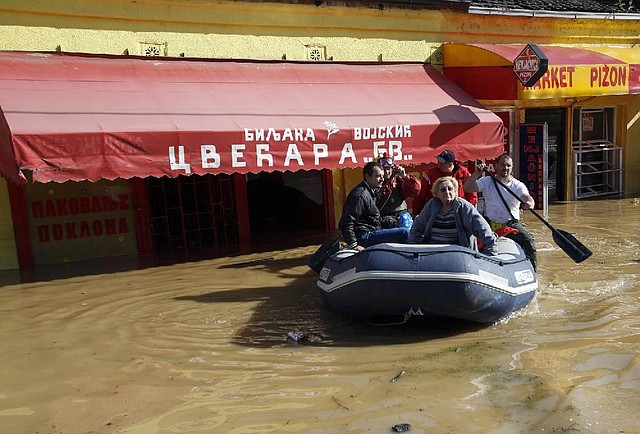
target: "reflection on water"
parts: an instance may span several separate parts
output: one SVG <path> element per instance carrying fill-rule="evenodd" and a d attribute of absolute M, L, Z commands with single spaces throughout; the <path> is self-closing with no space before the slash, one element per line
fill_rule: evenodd
<path fill-rule="evenodd" d="M 539 432 L 640 433 L 636 413 L 640 407 L 640 320 L 638 316 L 640 260 L 639 206 L 630 199 L 557 204 L 550 208 L 550 223 L 573 234 L 595 253 L 584 264 L 574 264 L 553 242 L 550 231 L 530 214 L 527 219 L 539 246 L 540 292 L 529 307 L 493 327 L 451 322 L 413 322 L 400 326 L 372 326 L 331 313 L 324 305 L 305 261 L 317 246 L 142 268 L 104 265 L 94 272 L 95 264 L 78 264 L 76 273 L 30 279 L 22 284 L 13 272 L 0 275 L 0 335 L 4 344 L 0 357 L 0 428 L 6 433 L 285 433 L 389 432 L 394 424 L 411 423 L 414 432 L 489 433 Z M 304 342 L 287 341 L 286 332 L 298 330 L 307 334 Z M 398 381 L 390 381 L 404 370 Z"/>

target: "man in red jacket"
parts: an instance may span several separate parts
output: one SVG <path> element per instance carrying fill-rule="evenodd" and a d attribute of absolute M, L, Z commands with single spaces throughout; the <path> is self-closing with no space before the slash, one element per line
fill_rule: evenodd
<path fill-rule="evenodd" d="M 467 168 L 463 166 L 456 160 L 454 152 L 450 150 L 445 150 L 436 156 L 437 161 L 437 165 L 427 171 L 427 178 L 422 178 L 421 190 L 413 200 L 412 206 L 413 214 L 415 215 L 419 214 L 425 204 L 433 197 L 432 188 L 432 184 L 439 178 L 445 176 L 452 176 L 458 181 L 459 189 L 458 196 L 465 199 L 475 206 L 478 202 L 477 193 L 473 192 L 467 194 L 462 187 L 464 183 L 471 175 Z"/>

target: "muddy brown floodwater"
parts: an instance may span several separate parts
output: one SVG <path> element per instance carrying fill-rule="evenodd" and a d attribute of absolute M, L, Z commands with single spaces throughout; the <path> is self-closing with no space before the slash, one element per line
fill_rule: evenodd
<path fill-rule="evenodd" d="M 160 266 L 120 270 L 107 264 L 95 271 L 96 263 L 75 264 L 35 270 L 30 282 L 20 281 L 15 272 L 0 273 L 0 340 L 0 433 L 345 433 L 388 433 L 394 424 L 411 423 L 413 433 L 640 433 L 640 252 L 640 202 L 637 198 L 554 204 L 549 211 L 551 224 L 572 233 L 595 253 L 588 261 L 576 265 L 554 244 L 549 230 L 530 213 L 525 221 L 535 235 L 539 252 L 539 291 L 532 304 L 509 319 L 487 327 L 451 322 L 418 322 L 392 327 L 368 326 L 333 313 L 325 306 L 305 261 L 317 246 Z M 301 345 L 286 341 L 287 331 L 301 330 L 310 338 Z M 59 267 L 74 271 L 62 278 Z"/>

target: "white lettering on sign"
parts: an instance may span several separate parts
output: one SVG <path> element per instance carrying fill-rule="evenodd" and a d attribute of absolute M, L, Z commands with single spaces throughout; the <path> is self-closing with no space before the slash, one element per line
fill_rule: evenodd
<path fill-rule="evenodd" d="M 239 160 L 243 158 L 243 151 L 247 145 L 243 144 L 233 144 L 231 147 L 232 167 L 246 167 L 246 162 Z"/>
<path fill-rule="evenodd" d="M 411 129 L 410 125 L 397 125 L 393 126 L 377 127 L 371 128 L 367 127 L 361 128 L 356 126 L 353 130 L 354 140 L 386 139 L 399 138 L 407 138 L 411 137 Z"/>
<path fill-rule="evenodd" d="M 273 128 L 263 129 L 254 129 L 244 128 L 244 138 L 245 142 L 252 142 L 256 141 L 260 142 L 269 141 L 273 141 L 277 142 L 284 141 L 315 141 L 315 131 L 311 128 L 297 128 L 293 129 L 289 128 L 285 129 L 281 132 Z"/>
<path fill-rule="evenodd" d="M 178 146 L 178 159 L 176 160 L 175 150 L 174 146 L 169 146 L 169 156 L 170 166 L 171 170 L 184 170 L 187 174 L 191 173 L 190 164 L 187 164 L 185 160 L 184 146 Z"/>
<path fill-rule="evenodd" d="M 327 144 L 314 144 L 313 146 L 314 162 L 314 163 L 317 167 L 320 163 L 320 158 L 325 158 L 329 155 L 328 152 L 328 148 Z"/>
<path fill-rule="evenodd" d="M 263 163 L 266 162 L 268 167 L 273 167 L 274 164 L 272 155 L 268 153 L 269 151 L 269 144 L 257 144 L 256 147 L 257 167 L 263 167 Z"/>
<path fill-rule="evenodd" d="M 216 149 L 215 145 L 201 145 L 201 149 L 202 167 L 205 168 L 220 168 L 220 154 L 216 152 Z"/>
<path fill-rule="evenodd" d="M 371 161 L 374 157 L 386 153 L 396 161 L 412 161 L 412 156 L 404 153 L 402 140 L 392 140 L 388 141 L 373 141 L 371 150 L 359 158 L 352 142 L 345 143 L 339 150 L 335 149 L 331 152 L 328 144 L 315 142 L 312 146 L 312 155 L 304 156 L 297 143 L 290 143 L 281 162 L 283 167 L 306 168 L 305 157 L 310 161 L 312 156 L 314 166 L 319 167 L 323 159 L 329 158 L 332 153 L 335 159 L 339 153 L 338 166 L 347 163 L 359 164 L 360 161 L 364 162 Z M 230 154 L 220 154 L 214 144 L 200 144 L 201 169 L 220 169 L 223 165 L 224 155 L 229 155 L 231 168 L 244 168 L 253 163 L 247 160 L 245 154 L 247 150 L 247 144 L 232 144 Z M 255 158 L 255 168 L 271 168 L 276 166 L 275 157 L 271 152 L 270 145 L 266 143 L 255 144 L 255 154 L 251 152 L 247 154 Z M 191 173 L 191 165 L 186 162 L 184 146 L 179 146 L 176 158 L 175 147 L 169 146 L 169 161 L 171 170 L 184 170 L 185 174 Z M 364 153 L 361 148 L 360 153 Z"/>
<path fill-rule="evenodd" d="M 291 143 L 288 148 L 284 164 L 285 168 L 286 167 L 290 166 L 291 159 L 295 159 L 301 167 L 305 165 L 304 164 L 302 160 L 302 156 L 301 156 L 297 146 L 293 143 Z"/>
<path fill-rule="evenodd" d="M 518 71 L 530 71 L 535 72 L 539 67 L 539 59 L 536 57 L 532 58 L 516 59 L 514 68 Z"/>
<path fill-rule="evenodd" d="M 187 174 L 192 173 L 192 166 L 200 158 L 202 169 L 234 169 L 245 168 L 250 171 L 270 168 L 289 169 L 293 170 L 322 167 L 323 160 L 330 159 L 331 163 L 336 166 L 365 163 L 380 155 L 386 153 L 396 161 L 412 161 L 412 155 L 403 152 L 403 138 L 412 138 L 411 125 L 398 125 L 374 127 L 352 127 L 352 141 L 346 137 L 339 139 L 337 134 L 348 134 L 333 123 L 325 122 L 327 136 L 332 136 L 332 142 L 315 143 L 316 136 L 325 134 L 323 130 L 315 131 L 311 128 L 292 128 L 281 130 L 273 128 L 244 128 L 243 133 L 246 142 L 227 144 L 201 144 L 199 151 L 185 151 L 185 145 L 168 146 L 170 170 L 180 170 Z M 286 139 L 286 152 L 284 147 Z"/>
<path fill-rule="evenodd" d="M 405 159 L 403 155 L 402 148 L 402 142 L 395 140 L 390 140 L 388 143 L 388 147 L 384 146 L 386 145 L 386 141 L 377 141 L 373 143 L 374 147 L 374 155 L 382 155 L 386 153 L 395 161 L 401 161 Z"/>
<path fill-rule="evenodd" d="M 354 151 L 352 143 L 345 143 L 342 150 L 339 162 L 339 164 L 344 164 L 347 158 L 350 158 L 353 163 L 357 163 L 357 159 Z"/>

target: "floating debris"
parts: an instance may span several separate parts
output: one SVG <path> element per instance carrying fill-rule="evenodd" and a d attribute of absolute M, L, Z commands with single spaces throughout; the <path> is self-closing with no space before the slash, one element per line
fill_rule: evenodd
<path fill-rule="evenodd" d="M 306 339 L 306 336 L 304 332 L 295 330 L 297 331 L 291 331 L 286 334 L 287 338 L 292 341 L 297 342 L 295 343 L 300 342 Z"/>
<path fill-rule="evenodd" d="M 410 424 L 406 423 L 401 423 L 403 424 L 399 424 L 392 426 L 392 430 L 395 432 L 403 432 L 410 431 L 412 427 Z"/>
<path fill-rule="evenodd" d="M 350 410 L 349 407 L 348 407 L 343 404 L 334 396 L 332 397 L 335 402 L 341 407 L 347 410 Z"/>
<path fill-rule="evenodd" d="M 399 379 L 404 375 L 405 375 L 406 371 L 407 370 L 403 370 L 400 372 L 394 377 L 390 380 L 391 383 L 395 382 Z"/>

